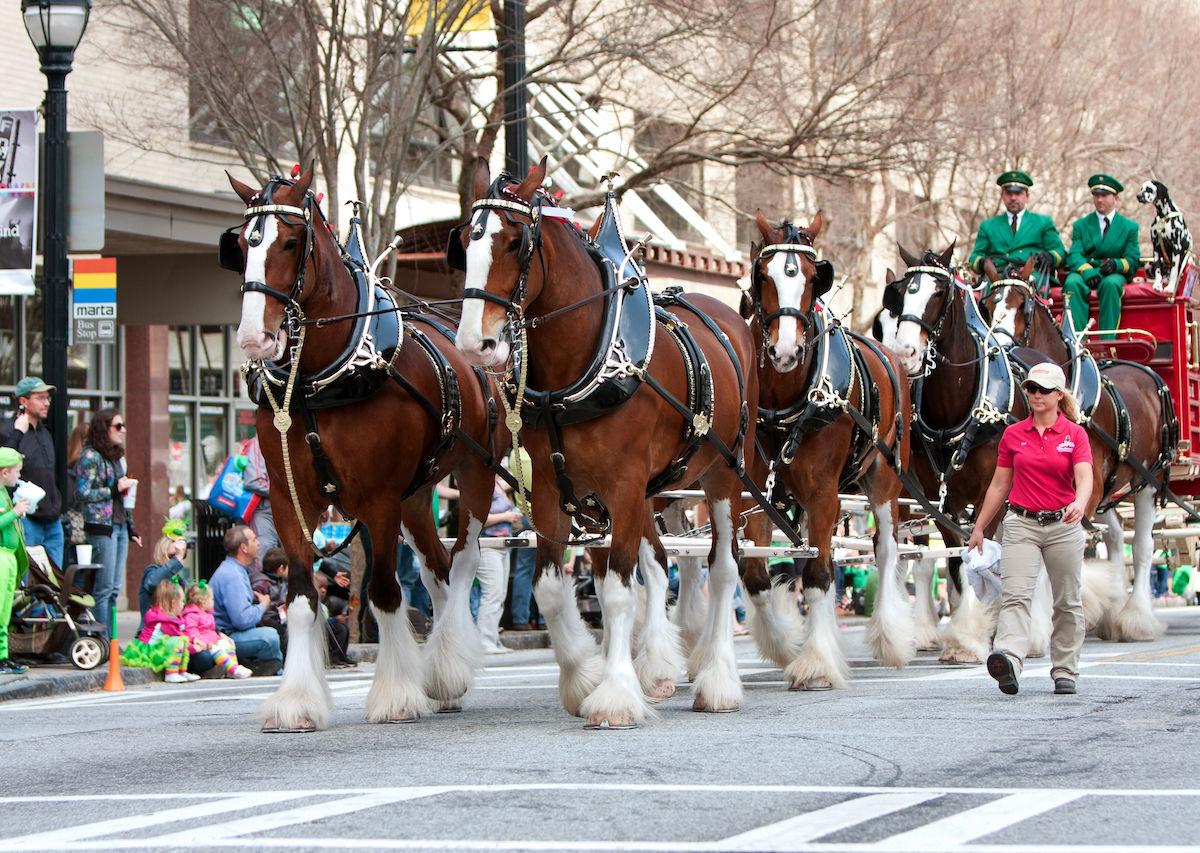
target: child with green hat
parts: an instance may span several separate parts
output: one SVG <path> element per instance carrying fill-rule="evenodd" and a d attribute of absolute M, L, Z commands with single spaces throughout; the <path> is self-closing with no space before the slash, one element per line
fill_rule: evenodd
<path fill-rule="evenodd" d="M 9 447 L 0 447 L 0 484 L 5 488 L 0 488 L 0 674 L 21 674 L 28 668 L 10 661 L 8 653 L 8 632 L 17 581 L 28 570 L 28 558 L 25 548 L 18 519 L 24 517 L 30 507 L 28 501 L 20 499 L 13 503 L 8 490 L 16 486 L 21 473 L 23 457 L 17 450 Z"/>

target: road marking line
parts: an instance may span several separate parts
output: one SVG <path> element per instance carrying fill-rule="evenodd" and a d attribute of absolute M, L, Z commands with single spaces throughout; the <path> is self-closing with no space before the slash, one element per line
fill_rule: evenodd
<path fill-rule="evenodd" d="M 956 849 L 965 844 L 1085 796 L 1085 791 L 1060 790 L 1056 791 L 1028 791 L 1011 795 L 930 823 L 922 827 L 891 836 L 876 843 L 873 848 L 882 851 L 909 851 L 916 852 Z"/>
<path fill-rule="evenodd" d="M 851 799 L 729 837 L 713 844 L 715 849 L 735 851 L 792 851 L 800 849 L 798 845 L 821 837 L 919 804 L 942 796 L 937 792 L 915 793 L 875 794 Z"/>
<path fill-rule="evenodd" d="M 421 798 L 447 792 L 451 788 L 431 786 L 378 791 L 326 802 L 316 805 L 309 803 L 287 810 L 248 817 L 222 823 L 205 825 L 144 840 L 148 846 L 163 848 L 176 845 L 209 844 L 218 839 L 228 839 L 251 833 L 262 833 L 290 826 L 305 824 L 393 803 Z"/>
<path fill-rule="evenodd" d="M 28 849 L 32 850 L 43 849 L 64 844 L 148 827 L 153 825 L 206 817 L 296 799 L 296 791 L 243 794 L 228 798 L 186 806 L 174 807 L 147 814 L 140 814 L 79 825 L 6 839 L 5 850 Z M 153 799 L 165 799 L 161 794 Z"/>

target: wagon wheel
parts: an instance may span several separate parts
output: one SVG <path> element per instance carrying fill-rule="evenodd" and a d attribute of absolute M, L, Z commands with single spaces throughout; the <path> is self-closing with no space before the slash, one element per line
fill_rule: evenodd
<path fill-rule="evenodd" d="M 70 657 L 75 667 L 84 670 L 92 670 L 103 661 L 105 656 L 104 644 L 94 637 L 88 636 L 81 636 L 73 642 L 70 649 Z"/>

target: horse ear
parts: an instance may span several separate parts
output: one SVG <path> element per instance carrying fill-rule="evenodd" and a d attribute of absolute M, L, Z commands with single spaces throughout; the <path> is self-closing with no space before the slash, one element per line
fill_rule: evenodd
<path fill-rule="evenodd" d="M 548 156 L 543 156 L 538 165 L 532 169 L 529 175 L 512 190 L 517 196 L 528 202 L 532 200 L 534 192 L 541 186 L 545 179 L 548 163 Z"/>
<path fill-rule="evenodd" d="M 236 179 L 226 170 L 227 177 L 234 191 L 245 204 L 250 205 L 253 198 L 257 191 Z"/>
<path fill-rule="evenodd" d="M 949 267 L 957 241 L 955 239 L 939 257 L 939 260 L 944 267 L 949 268 Z"/>
<path fill-rule="evenodd" d="M 756 262 L 764 244 L 762 244 L 751 241 L 750 246 L 751 263 Z"/>
<path fill-rule="evenodd" d="M 298 200 L 303 198 L 308 191 L 314 178 L 315 166 L 315 160 L 297 179 L 292 188 L 292 192 Z"/>
<path fill-rule="evenodd" d="M 756 210 L 756 224 L 760 234 L 764 241 L 764 243 L 768 241 L 773 230 L 760 209 Z"/>
<path fill-rule="evenodd" d="M 822 211 L 818 210 L 812 221 L 806 230 L 810 239 L 811 240 L 815 240 L 819 234 L 823 226 L 823 216 Z"/>
<path fill-rule="evenodd" d="M 482 157 L 477 158 L 474 179 L 474 195 L 476 200 L 485 198 L 491 183 L 490 168 L 487 160 Z"/>
<path fill-rule="evenodd" d="M 885 286 L 892 284 L 896 281 L 896 277 L 892 269 L 890 267 L 886 270 L 885 277 Z"/>
<path fill-rule="evenodd" d="M 821 297 L 831 289 L 833 283 L 834 273 L 834 269 L 832 263 L 827 260 L 815 261 L 815 274 L 813 286 L 814 296 Z"/>
<path fill-rule="evenodd" d="M 908 267 L 916 266 L 920 264 L 920 260 L 912 255 L 899 243 L 897 243 L 899 253 L 902 259 Z"/>
<path fill-rule="evenodd" d="M 1030 279 L 1036 260 L 1036 254 L 1031 254 L 1026 260 L 1021 269 L 1021 278 L 1027 281 Z"/>
<path fill-rule="evenodd" d="M 983 269 L 985 275 L 989 281 L 994 283 L 1000 279 L 1000 275 L 991 259 L 989 258 L 984 260 Z"/>

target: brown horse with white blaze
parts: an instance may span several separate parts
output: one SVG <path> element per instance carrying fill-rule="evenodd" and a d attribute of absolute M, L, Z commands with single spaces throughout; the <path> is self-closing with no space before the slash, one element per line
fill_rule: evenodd
<path fill-rule="evenodd" d="M 819 554 L 805 563 L 802 579 L 807 616 L 803 634 L 796 631 L 794 605 L 773 596 L 764 560 L 748 560 L 742 582 L 756 612 L 750 628 L 763 654 L 783 667 L 793 689 L 823 689 L 845 686 L 849 668 L 837 637 L 831 539 L 840 516 L 839 488 L 859 490 L 868 498 L 876 518 L 875 554 L 881 580 L 867 637 L 878 660 L 902 668 L 914 654 L 913 623 L 897 541 L 900 482 L 893 464 L 908 464 L 910 407 L 906 377 L 898 357 L 878 345 L 839 328 L 818 301 L 832 285 L 833 271 L 828 261 L 818 260 L 813 244 L 824 223 L 820 212 L 806 229 L 786 221 L 773 228 L 759 211 L 756 222 L 764 243 L 753 248 L 750 300 L 751 329 L 760 353 L 758 373 L 760 390 L 757 439 L 763 452 L 756 480 L 764 483 L 768 464 L 787 495 L 799 505 L 807 518 L 810 541 Z M 760 513 L 750 523 L 756 542 L 769 542 L 769 523 Z"/>
<path fill-rule="evenodd" d="M 293 181 L 275 177 L 259 191 L 230 177 L 231 186 L 247 206 L 245 227 L 222 238 L 222 265 L 242 272 L 242 313 L 236 339 L 248 359 L 247 382 L 260 401 L 256 425 L 269 476 L 275 524 L 289 560 L 288 620 L 289 650 L 281 684 L 258 711 L 267 731 L 301 731 L 327 727 L 333 705 L 325 676 L 326 641 L 312 574 L 314 557 L 308 533 L 331 500 L 362 523 L 371 576 L 368 594 L 379 628 L 379 659 L 365 708 L 371 722 L 406 722 L 436 708 L 458 709 L 481 658 L 481 643 L 469 613 L 468 598 L 479 555 L 477 537 L 489 511 L 495 475 L 460 437 L 502 455 L 508 435 L 496 432 L 488 411 L 488 388 L 457 351 L 448 331 L 421 317 L 402 317 L 393 297 L 346 263 L 311 189 L 312 168 Z M 406 617 L 396 573 L 396 543 L 401 530 L 418 555 L 436 607 L 436 619 L 423 662 Z M 452 555 L 439 542 L 431 509 L 431 488 L 451 472 L 458 480 L 463 510 Z"/>
<path fill-rule="evenodd" d="M 743 695 L 733 650 L 731 605 L 737 574 L 735 523 L 741 488 L 740 478 L 709 439 L 714 435 L 735 451 L 744 437 L 745 405 L 757 405 L 757 383 L 750 366 L 754 350 L 742 318 L 716 300 L 692 294 L 647 318 L 651 344 L 641 367 L 609 350 L 612 375 L 637 376 L 626 397 L 613 406 L 596 405 L 584 418 L 571 402 L 545 409 L 530 408 L 531 394 L 578 386 L 605 351 L 606 308 L 622 289 L 631 299 L 645 283 L 606 290 L 601 263 L 590 252 L 584 235 L 540 188 L 546 176 L 545 159 L 521 182 L 503 173 L 493 183 L 486 161 L 477 164 L 473 217 L 449 248 L 466 273 L 458 346 L 472 363 L 498 369 L 514 357 L 517 375 L 526 369 L 525 425 L 520 434 L 532 461 L 534 522 L 540 534 L 535 595 L 548 624 L 560 670 L 560 696 L 567 712 L 585 717 L 587 727 L 630 727 L 647 717 L 646 685 L 659 685 L 669 695 L 681 667 L 677 641 L 665 620 L 666 569 L 646 498 L 654 488 L 697 479 L 706 494 L 713 523 L 706 639 L 694 680 L 693 708 L 712 711 L 737 709 Z M 571 578 L 562 571 L 563 544 L 571 534 L 571 517 L 582 506 L 607 519 L 612 538 L 606 568 L 597 567 L 598 591 L 605 617 L 605 639 L 599 654 L 576 609 Z M 651 604 L 638 642 L 652 644 L 634 656 L 632 636 L 637 597 L 631 583 L 638 559 Z M 703 411 L 681 410 L 675 403 L 707 398 Z"/>

